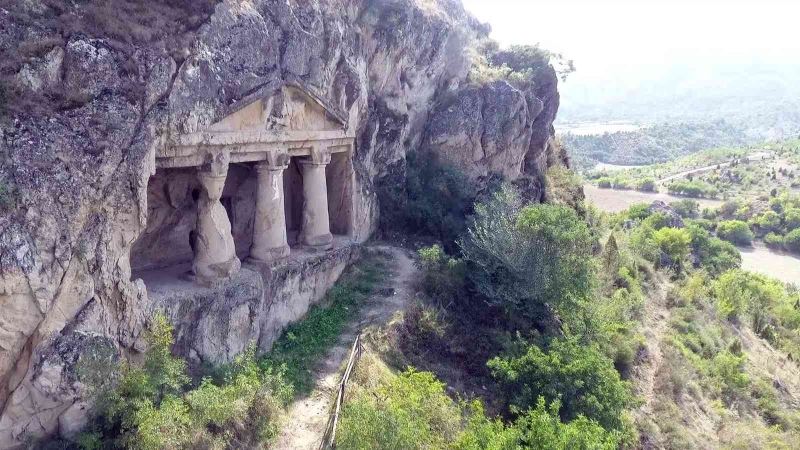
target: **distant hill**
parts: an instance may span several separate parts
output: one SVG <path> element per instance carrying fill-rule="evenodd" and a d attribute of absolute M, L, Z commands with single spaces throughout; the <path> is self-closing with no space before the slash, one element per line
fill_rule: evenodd
<path fill-rule="evenodd" d="M 664 123 L 632 131 L 621 131 L 596 135 L 580 135 L 569 133 L 560 136 L 576 168 L 583 170 L 592 168 L 599 162 L 618 165 L 643 165 L 669 161 L 707 148 L 726 146 L 740 146 L 749 144 L 760 140 L 749 135 L 740 128 L 721 119 L 710 123 Z"/>

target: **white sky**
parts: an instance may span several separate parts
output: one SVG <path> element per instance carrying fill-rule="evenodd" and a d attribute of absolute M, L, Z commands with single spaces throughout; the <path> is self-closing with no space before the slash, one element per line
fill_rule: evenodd
<path fill-rule="evenodd" d="M 665 64 L 688 64 L 753 62 L 757 60 L 799 60 L 800 54 L 800 1 L 793 0 L 532 0 L 462 0 L 467 9 L 482 21 L 492 24 L 492 37 L 502 44 L 534 44 L 538 42 L 546 49 L 563 53 L 566 58 L 575 60 L 578 71 L 576 75 L 617 70 L 656 68 Z"/>

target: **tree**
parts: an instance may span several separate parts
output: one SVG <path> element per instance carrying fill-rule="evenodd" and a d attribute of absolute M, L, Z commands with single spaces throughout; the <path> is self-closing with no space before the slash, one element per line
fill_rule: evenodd
<path fill-rule="evenodd" d="M 460 242 L 464 258 L 468 263 L 467 275 L 475 287 L 489 303 L 502 307 L 510 314 L 518 314 L 531 320 L 542 314 L 542 306 L 549 305 L 559 311 L 568 311 L 588 296 L 594 281 L 594 261 L 592 255 L 592 238 L 587 226 L 571 208 L 560 205 L 541 204 L 523 207 L 516 192 L 506 186 L 488 203 L 476 206 L 476 214 L 465 236 Z"/>

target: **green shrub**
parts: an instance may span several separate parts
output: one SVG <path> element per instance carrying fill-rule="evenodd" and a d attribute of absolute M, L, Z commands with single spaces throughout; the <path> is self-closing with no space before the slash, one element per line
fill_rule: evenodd
<path fill-rule="evenodd" d="M 717 227 L 717 234 L 720 238 L 737 245 L 750 245 L 754 236 L 749 227 L 745 222 L 739 220 L 721 221 Z"/>
<path fill-rule="evenodd" d="M 717 196 L 718 190 L 710 184 L 698 181 L 676 180 L 667 185 L 668 191 L 673 194 L 682 195 L 698 198 L 713 198 Z"/>
<path fill-rule="evenodd" d="M 780 215 L 773 211 L 768 210 L 761 215 L 754 219 L 754 224 L 758 226 L 762 233 L 766 233 L 778 231 L 781 229 L 781 219 Z"/>
<path fill-rule="evenodd" d="M 679 272 L 682 270 L 683 262 L 689 253 L 691 240 L 691 235 L 686 229 L 664 227 L 654 233 L 653 237 L 656 243 L 664 254 L 670 259 L 672 267 Z"/>
<path fill-rule="evenodd" d="M 651 213 L 648 203 L 636 203 L 629 207 L 626 214 L 629 219 L 634 220 L 643 220 L 648 217 Z"/>
<path fill-rule="evenodd" d="M 632 252 L 651 262 L 655 263 L 659 258 L 661 254 L 661 251 L 654 238 L 655 231 L 653 227 L 648 224 L 644 223 L 630 231 L 629 244 Z"/>
<path fill-rule="evenodd" d="M 612 182 L 611 178 L 605 177 L 597 179 L 597 183 L 598 187 L 606 189 L 608 189 L 612 188 Z"/>
<path fill-rule="evenodd" d="M 558 400 L 562 401 L 561 418 L 568 421 L 582 416 L 595 421 L 608 430 L 621 430 L 623 426 L 622 412 L 634 403 L 629 384 L 621 380 L 611 361 L 594 346 L 581 344 L 572 339 L 557 339 L 544 351 L 536 345 L 530 345 L 524 353 L 516 356 L 496 357 L 489 361 L 488 365 L 493 375 L 498 381 L 516 411 L 524 411 L 537 406 L 540 397 L 551 403 Z"/>
<path fill-rule="evenodd" d="M 791 208 L 786 210 L 785 210 L 783 218 L 786 231 L 791 231 L 800 228 L 800 208 Z"/>
<path fill-rule="evenodd" d="M 699 217 L 700 211 L 700 207 L 698 202 L 690 199 L 685 199 L 677 201 L 671 202 L 669 205 L 675 212 L 683 218 L 690 219 L 695 219 Z"/>
<path fill-rule="evenodd" d="M 638 191 L 649 192 L 657 192 L 656 181 L 654 178 L 644 178 L 636 181 L 636 188 Z"/>
<path fill-rule="evenodd" d="M 623 433 L 618 431 L 607 431 L 598 423 L 583 416 L 579 416 L 575 419 L 567 423 L 562 422 L 559 412 L 559 401 L 551 403 L 549 409 L 545 404 L 544 398 L 539 397 L 534 407 L 515 422 L 514 428 L 519 434 L 519 443 L 518 448 L 541 450 L 570 450 L 574 449 L 611 450 L 618 449 L 623 441 Z"/>
<path fill-rule="evenodd" d="M 686 224 L 686 229 L 689 233 L 691 237 L 691 241 L 692 251 L 696 258 L 698 265 L 706 270 L 714 276 L 731 269 L 737 268 L 741 266 L 741 254 L 731 243 L 722 240 L 712 235 L 705 229 L 693 222 Z"/>
<path fill-rule="evenodd" d="M 745 357 L 742 355 L 736 355 L 726 350 L 716 355 L 711 362 L 710 368 L 712 376 L 723 395 L 729 398 L 743 395 L 750 382 L 749 378 L 744 371 Z"/>
<path fill-rule="evenodd" d="M 441 306 L 446 307 L 458 300 L 464 294 L 465 270 L 463 261 L 448 257 L 439 245 L 418 249 L 418 265 L 422 274 L 421 285 L 423 291 Z"/>
<path fill-rule="evenodd" d="M 714 289 L 720 313 L 729 318 L 740 318 L 747 313 L 751 318 L 754 331 L 760 334 L 764 332 L 771 321 L 773 308 L 783 303 L 787 295 L 785 290 L 779 282 L 757 274 L 740 270 L 731 270 L 721 275 L 714 285 Z"/>
<path fill-rule="evenodd" d="M 790 232 L 785 236 L 784 241 L 784 245 L 786 249 L 792 252 L 800 253 L 800 227 Z"/>
<path fill-rule="evenodd" d="M 216 382 L 206 378 L 196 389 L 186 391 L 187 378 L 185 361 L 171 355 L 169 350 L 173 343 L 172 328 L 164 316 L 156 315 L 147 337 L 149 345 L 142 368 L 123 364 L 119 381 L 113 388 L 96 392 L 97 417 L 78 438 L 84 448 L 115 448 L 148 449 L 208 447 L 211 442 L 217 447 L 235 445 L 250 448 L 266 443 L 276 434 L 279 414 L 292 395 L 291 387 L 285 383 L 281 373 L 260 370 L 255 360 L 255 348 L 251 347 L 227 367 L 221 370 L 222 378 Z"/>
<path fill-rule="evenodd" d="M 764 241 L 767 246 L 774 249 L 783 249 L 785 241 L 784 240 L 784 236 L 774 233 L 769 233 L 764 237 Z"/>
<path fill-rule="evenodd" d="M 476 206 L 476 214 L 465 236 L 460 242 L 464 258 L 468 263 L 467 275 L 477 290 L 489 303 L 504 308 L 507 312 L 531 319 L 540 315 L 545 304 L 553 306 L 557 310 L 568 310 L 586 297 L 592 288 L 594 272 L 594 262 L 592 256 L 592 239 L 588 228 L 572 209 L 562 205 L 541 204 L 522 207 L 516 193 L 509 188 L 505 188 L 489 202 Z"/>
<path fill-rule="evenodd" d="M 338 449 L 416 449 L 445 448 L 447 444 L 455 441 L 460 430 L 461 418 L 460 410 L 445 393 L 444 384 L 437 380 L 434 375 L 428 372 L 418 372 L 410 369 L 391 380 L 388 384 L 380 386 L 374 393 L 362 392 L 346 403 L 342 413 L 340 425 L 336 438 Z"/>

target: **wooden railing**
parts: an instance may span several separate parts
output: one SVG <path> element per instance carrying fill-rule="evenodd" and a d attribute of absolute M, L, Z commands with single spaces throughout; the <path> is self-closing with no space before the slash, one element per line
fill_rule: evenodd
<path fill-rule="evenodd" d="M 351 350 L 346 368 L 338 387 L 338 391 L 336 397 L 336 402 L 328 421 L 319 449 L 323 450 L 335 448 L 336 431 L 342 406 L 344 402 L 345 389 L 356 363 L 357 363 L 363 352 L 363 347 L 361 343 L 361 334 L 359 333 L 356 338 Z"/>

